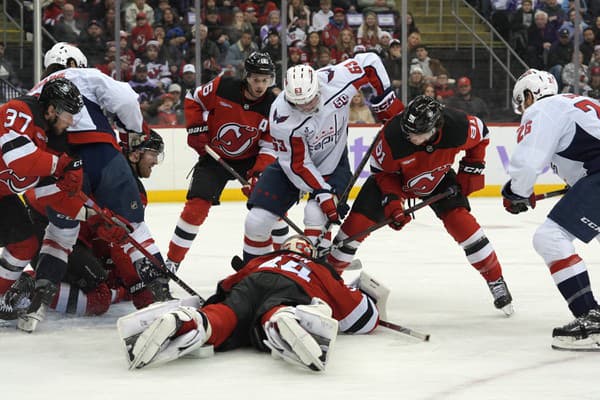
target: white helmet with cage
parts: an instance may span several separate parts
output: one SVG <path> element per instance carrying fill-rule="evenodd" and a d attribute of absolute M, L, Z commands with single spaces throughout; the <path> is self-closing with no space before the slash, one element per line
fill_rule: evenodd
<path fill-rule="evenodd" d="M 87 67 L 87 59 L 80 49 L 66 42 L 60 42 L 55 44 L 52 48 L 45 53 L 44 60 L 44 67 L 46 68 L 53 64 L 58 64 L 67 67 L 70 59 L 74 60 L 77 67 L 82 68 Z"/>
<path fill-rule="evenodd" d="M 519 77 L 514 86 L 512 99 L 514 108 L 516 113 L 519 114 L 524 111 L 523 106 L 527 92 L 531 93 L 533 100 L 536 101 L 544 97 L 551 96 L 558 93 L 558 86 L 555 78 L 550 72 L 533 69 L 529 69 Z"/>
<path fill-rule="evenodd" d="M 319 94 L 319 84 L 316 71 L 310 65 L 296 65 L 287 70 L 285 82 L 285 97 L 287 101 L 295 105 L 306 105 L 315 99 Z"/>
<path fill-rule="evenodd" d="M 304 255 L 305 256 L 314 258 L 316 255 L 316 248 L 310 240 L 306 237 L 300 234 L 291 236 L 284 241 L 281 246 L 281 250 L 287 250 Z"/>

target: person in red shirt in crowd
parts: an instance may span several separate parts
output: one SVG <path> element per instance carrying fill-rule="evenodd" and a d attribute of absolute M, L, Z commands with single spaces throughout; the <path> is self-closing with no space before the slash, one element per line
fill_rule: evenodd
<path fill-rule="evenodd" d="M 436 98 L 439 102 L 454 96 L 455 93 L 453 85 L 450 84 L 448 74 L 446 70 L 442 70 L 438 75 L 434 88 L 436 93 Z"/>
<path fill-rule="evenodd" d="M 322 33 L 322 41 L 324 45 L 330 48 L 334 47 L 336 44 L 336 39 L 343 29 L 350 29 L 346 21 L 346 17 L 344 9 L 340 7 L 334 8 L 334 14 L 333 18 L 329 24 L 325 28 Z"/>
<path fill-rule="evenodd" d="M 240 9 L 245 12 L 247 8 L 253 8 L 256 12 L 257 23 L 259 27 L 268 23 L 268 17 L 270 12 L 275 10 L 279 10 L 277 6 L 273 1 L 267 0 L 251 0 L 244 3 L 240 5 Z"/>
<path fill-rule="evenodd" d="M 147 19 L 146 13 L 142 12 L 137 14 L 136 21 L 136 26 L 132 29 L 131 34 L 131 45 L 133 50 L 138 58 L 143 56 L 145 52 L 147 42 L 154 39 L 154 32 L 152 28 Z"/>
<path fill-rule="evenodd" d="M 356 45 L 354 34 L 352 30 L 348 28 L 342 29 L 337 37 L 335 47 L 331 48 L 331 63 L 336 64 L 346 60 L 353 56 L 353 50 Z"/>

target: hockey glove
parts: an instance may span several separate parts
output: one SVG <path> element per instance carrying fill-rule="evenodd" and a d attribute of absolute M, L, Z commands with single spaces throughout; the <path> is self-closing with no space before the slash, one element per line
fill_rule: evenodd
<path fill-rule="evenodd" d="M 337 195 L 331 190 L 319 190 L 315 192 L 315 199 L 319 205 L 321 209 L 331 223 L 340 224 L 340 216 L 338 212 L 337 207 L 338 202 Z"/>
<path fill-rule="evenodd" d="M 248 185 L 244 185 L 241 190 L 246 197 L 250 198 L 250 196 L 256 185 L 261 174 L 261 173 L 252 169 L 247 172 L 247 177 Z"/>
<path fill-rule="evenodd" d="M 509 213 L 514 214 L 518 214 L 527 211 L 528 207 L 535 208 L 536 202 L 535 193 L 533 193 L 528 197 L 523 197 L 516 194 L 512 192 L 511 187 L 511 181 L 508 181 L 504 186 L 502 190 L 503 202 L 503 206 Z"/>
<path fill-rule="evenodd" d="M 102 212 L 109 218 L 111 222 L 106 221 L 105 219 L 98 215 L 92 217 L 88 220 L 91 225 L 97 225 L 97 229 L 96 233 L 99 238 L 109 243 L 113 243 L 119 245 L 123 245 L 128 241 L 129 235 L 134 229 L 126 219 L 114 213 L 108 209 L 103 209 Z"/>
<path fill-rule="evenodd" d="M 371 97 L 370 101 L 371 105 L 371 110 L 376 116 L 378 120 L 384 123 L 399 113 L 404 109 L 404 105 L 396 96 L 391 87 L 390 87 L 381 94 L 382 95 Z"/>
<path fill-rule="evenodd" d="M 471 161 L 463 159 L 459 164 L 459 171 L 456 177 L 456 181 L 460 187 L 462 194 L 465 196 L 484 188 L 485 184 L 485 180 L 483 172 L 485 167 L 485 163 L 481 161 Z"/>
<path fill-rule="evenodd" d="M 206 151 L 205 146 L 210 143 L 210 139 L 208 131 L 208 126 L 206 123 L 202 123 L 187 128 L 188 137 L 187 139 L 188 145 L 194 149 L 201 156 L 206 156 Z"/>
<path fill-rule="evenodd" d="M 384 214 L 386 219 L 392 219 L 392 222 L 388 223 L 390 227 L 395 230 L 401 230 L 405 225 L 411 221 L 410 215 L 404 215 L 403 202 L 397 195 L 393 194 L 388 194 L 383 197 L 382 204 L 384 208 Z"/>
<path fill-rule="evenodd" d="M 81 190 L 83 182 L 83 171 L 82 166 L 83 164 L 81 160 L 77 158 L 72 158 L 64 153 L 59 157 L 55 171 L 55 175 L 58 179 L 56 184 L 59 189 L 73 195 Z"/>

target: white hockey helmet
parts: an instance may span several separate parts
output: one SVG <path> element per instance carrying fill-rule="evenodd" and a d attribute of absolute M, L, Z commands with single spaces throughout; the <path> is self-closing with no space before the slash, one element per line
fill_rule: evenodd
<path fill-rule="evenodd" d="M 558 86 L 555 78 L 550 72 L 534 69 L 529 69 L 519 77 L 514 86 L 512 102 L 516 113 L 520 115 L 523 110 L 522 107 L 526 97 L 526 93 L 529 92 L 533 96 L 533 100 L 536 101 L 544 97 L 554 95 L 558 93 Z"/>
<path fill-rule="evenodd" d="M 287 250 L 304 255 L 305 256 L 313 258 L 316 256 L 316 248 L 310 240 L 306 237 L 300 234 L 291 236 L 284 241 L 281 246 L 281 250 Z"/>
<path fill-rule="evenodd" d="M 319 84 L 316 71 L 310 65 L 296 65 L 287 70 L 285 82 L 285 97 L 287 101 L 295 105 L 304 105 L 309 103 L 319 95 Z"/>
<path fill-rule="evenodd" d="M 73 59 L 78 67 L 81 68 L 87 67 L 87 59 L 80 49 L 66 42 L 60 42 L 55 44 L 52 48 L 45 53 L 44 60 L 44 67 L 46 68 L 52 64 L 58 64 L 67 67 L 69 59 Z"/>

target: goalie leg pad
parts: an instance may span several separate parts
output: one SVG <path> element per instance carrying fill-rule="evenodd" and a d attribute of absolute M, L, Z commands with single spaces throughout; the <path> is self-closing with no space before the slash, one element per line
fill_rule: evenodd
<path fill-rule="evenodd" d="M 136 340 L 130 353 L 130 369 L 139 369 L 151 364 L 155 366 L 177 359 L 201 347 L 211 335 L 210 325 L 202 313 L 191 307 L 181 306 L 155 320 Z"/>
<path fill-rule="evenodd" d="M 281 358 L 288 362 L 305 367 L 315 371 L 323 371 L 325 367 L 334 344 L 338 329 L 338 322 L 331 317 L 331 308 L 320 299 L 314 298 L 311 305 L 302 305 L 295 307 L 285 307 L 274 313 L 265 325 L 265 331 L 267 338 L 263 343 L 272 350 L 272 355 L 276 358 Z"/>

